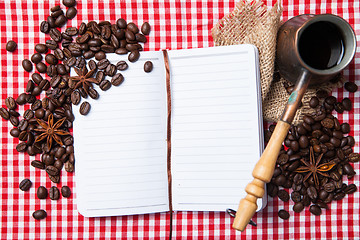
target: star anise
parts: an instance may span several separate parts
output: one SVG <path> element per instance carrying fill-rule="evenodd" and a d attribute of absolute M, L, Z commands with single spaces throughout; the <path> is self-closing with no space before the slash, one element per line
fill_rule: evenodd
<path fill-rule="evenodd" d="M 301 161 L 305 166 L 298 167 L 295 171 L 295 172 L 302 173 L 307 173 L 307 174 L 304 179 L 304 183 L 312 174 L 316 186 L 319 186 L 318 174 L 319 174 L 325 177 L 329 177 L 329 176 L 326 172 L 331 170 L 336 164 L 331 162 L 327 163 L 320 164 L 321 161 L 323 156 L 323 153 L 319 155 L 316 161 L 315 160 L 314 152 L 312 147 L 310 147 L 310 161 L 308 162 L 303 159 L 301 159 Z"/>
<path fill-rule="evenodd" d="M 73 67 L 78 76 L 73 76 L 69 78 L 69 86 L 74 89 L 83 88 L 88 95 L 88 92 L 91 87 L 92 89 L 92 83 L 94 83 L 98 84 L 99 82 L 96 78 L 92 78 L 92 77 L 96 71 L 96 69 L 93 69 L 89 71 L 87 69 L 85 65 L 82 69 Z"/>
<path fill-rule="evenodd" d="M 37 119 L 37 121 L 41 128 L 38 128 L 34 130 L 41 133 L 37 138 L 35 142 L 39 142 L 45 139 L 46 139 L 48 149 L 51 149 L 52 144 L 53 140 L 62 146 L 63 144 L 61 138 L 61 136 L 68 135 L 70 135 L 70 133 L 63 130 L 59 129 L 63 124 L 66 119 L 65 117 L 59 120 L 55 123 L 54 124 L 54 119 L 52 114 L 50 114 L 48 118 L 48 122 L 42 121 L 44 120 Z"/>

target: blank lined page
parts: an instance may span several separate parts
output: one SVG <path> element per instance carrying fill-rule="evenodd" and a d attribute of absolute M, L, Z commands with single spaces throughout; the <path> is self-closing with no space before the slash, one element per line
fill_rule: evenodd
<path fill-rule="evenodd" d="M 162 52 L 142 52 L 139 60 L 134 63 L 128 62 L 126 57 L 113 54 L 106 55 L 113 65 L 120 60 L 126 60 L 129 65 L 128 69 L 121 72 L 124 76 L 124 82 L 119 86 L 113 86 L 105 92 L 96 87 L 100 95 L 99 100 L 86 99 L 91 105 L 91 110 L 86 117 L 79 114 L 79 105 L 74 107 L 73 111 L 75 116 L 74 127 L 74 144 L 75 150 L 77 203 L 78 211 L 86 217 L 99 216 L 125 215 L 165 211 L 169 211 L 168 198 L 166 126 L 167 111 L 166 90 L 164 73 L 165 71 Z M 152 60 L 154 67 L 153 72 L 145 73 L 143 69 L 146 60 Z"/>
<path fill-rule="evenodd" d="M 253 179 L 251 173 L 263 149 L 261 109 L 261 102 L 259 84 L 257 49 L 251 45 L 230 46 L 199 49 L 179 50 L 169 51 L 171 73 L 172 119 L 172 182 L 173 206 L 174 210 L 211 211 L 224 211 L 228 208 L 237 209 L 240 199 L 245 196 L 245 186 Z M 258 202 L 259 210 L 262 205 L 261 198 Z"/>

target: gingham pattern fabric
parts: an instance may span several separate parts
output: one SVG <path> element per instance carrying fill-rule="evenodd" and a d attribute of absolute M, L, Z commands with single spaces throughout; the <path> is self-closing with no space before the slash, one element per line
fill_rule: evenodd
<path fill-rule="evenodd" d="M 30 162 L 35 159 L 40 160 L 39 155 L 35 158 L 16 151 L 15 146 L 19 142 L 8 134 L 12 127 L 9 121 L 0 120 L 1 136 L 0 140 L 1 148 L 1 171 L 0 180 L 1 224 L 0 233 L 1 239 L 168 239 L 170 232 L 170 213 L 163 213 L 118 217 L 94 218 L 84 218 L 76 211 L 76 188 L 73 175 L 62 171 L 62 180 L 58 187 L 68 185 L 74 192 L 69 199 L 62 198 L 58 201 L 36 199 L 36 188 L 41 185 L 50 188 L 53 184 L 47 178 L 46 173 L 30 166 Z M 295 213 L 291 210 L 293 203 L 284 203 L 276 199 L 270 198 L 265 209 L 255 215 L 253 219 L 259 225 L 255 227 L 249 226 L 243 233 L 237 232 L 231 228 L 232 218 L 223 212 L 174 212 L 173 217 L 173 226 L 172 235 L 173 239 L 359 239 L 359 201 L 360 197 L 359 191 L 338 202 L 332 202 L 329 210 L 323 212 L 322 216 L 315 216 L 306 211 Z M 234 8 L 235 1 L 209 1 L 203 0 L 181 1 L 116 1 L 89 1 L 77 2 L 78 15 L 66 25 L 68 26 L 79 26 L 81 22 L 107 20 L 114 22 L 120 17 L 140 25 L 146 20 L 153 27 L 144 50 L 196 48 L 212 46 L 211 28 L 217 21 Z M 1 103 L 4 107 L 4 99 L 9 96 L 16 97 L 23 92 L 30 75 L 21 68 L 21 61 L 33 55 L 35 43 L 44 43 L 50 37 L 40 32 L 39 25 L 49 14 L 50 8 L 61 1 L 0 1 L 1 54 L 0 59 L 1 68 L 0 77 Z M 359 2 L 355 0 L 324 1 L 320 0 L 291 1 L 283 0 L 283 19 L 286 20 L 296 15 L 306 13 L 331 13 L 339 15 L 346 19 L 355 29 L 358 40 L 360 39 L 360 15 Z M 337 89 L 332 94 L 340 99 L 348 96 L 353 102 L 354 108 L 351 112 L 338 115 L 340 122 L 349 122 L 352 127 L 351 133 L 357 142 L 354 151 L 359 153 L 359 129 L 360 91 L 350 94 L 342 89 Z M 355 59 L 344 72 L 346 78 L 360 85 L 360 50 L 358 46 Z M 33 211 L 41 208 L 47 210 L 48 218 L 36 222 L 31 215 Z M 18 187 L 20 181 L 25 178 L 31 178 L 33 187 L 27 192 L 20 191 Z M 18 42 L 18 48 L 13 54 L 5 51 L 5 44 L 10 38 Z M 279 209 L 290 210 L 291 218 L 287 221 L 279 220 L 277 213 Z M 359 174 L 349 181 L 359 185 Z M 272 6 L 276 1 L 266 1 L 267 6 Z M 355 163 L 355 170 L 359 173 L 359 163 Z M 21 113 L 30 106 L 18 108 Z"/>

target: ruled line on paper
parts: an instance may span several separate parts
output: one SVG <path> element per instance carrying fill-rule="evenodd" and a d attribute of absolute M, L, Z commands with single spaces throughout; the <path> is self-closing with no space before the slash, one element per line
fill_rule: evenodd
<path fill-rule="evenodd" d="M 164 206 L 168 204 L 163 203 L 165 204 L 158 204 L 148 205 L 144 205 L 140 206 L 140 205 L 125 207 L 108 208 L 107 207 L 99 208 L 88 208 L 88 210 L 116 210 L 120 209 L 137 208 L 146 208 L 160 206 Z"/>

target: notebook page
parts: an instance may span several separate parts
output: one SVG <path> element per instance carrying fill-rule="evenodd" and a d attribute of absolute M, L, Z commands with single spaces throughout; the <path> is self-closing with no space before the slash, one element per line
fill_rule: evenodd
<path fill-rule="evenodd" d="M 173 210 L 203 211 L 224 211 L 228 208 L 237 209 L 240 199 L 245 196 L 245 187 L 253 179 L 251 173 L 263 149 L 261 107 L 259 87 L 257 80 L 259 79 L 257 54 L 256 48 L 252 44 L 211 48 L 169 51 L 171 72 L 172 106 L 172 178 Z M 261 198 L 258 202 L 259 210 L 263 204 Z"/>
<path fill-rule="evenodd" d="M 86 217 L 136 214 L 165 211 L 169 211 L 168 200 L 167 157 L 166 130 L 167 107 L 165 79 L 164 75 L 165 71 L 162 52 L 142 52 L 139 60 L 134 63 L 130 63 L 125 56 L 110 54 L 106 55 L 111 63 L 116 65 L 119 60 L 126 60 L 129 66 L 127 70 L 121 72 L 124 76 L 124 82 L 119 86 L 113 86 L 105 92 L 96 87 L 100 95 L 99 99 L 93 101 L 90 97 L 86 99 L 91 105 L 91 109 L 88 115 L 84 116 L 80 115 L 79 110 L 80 104 L 73 109 L 76 121 L 74 121 L 74 146 L 75 150 L 77 203 L 78 211 Z M 144 61 L 151 60 L 154 66 L 153 71 L 146 74 L 143 69 Z"/>

